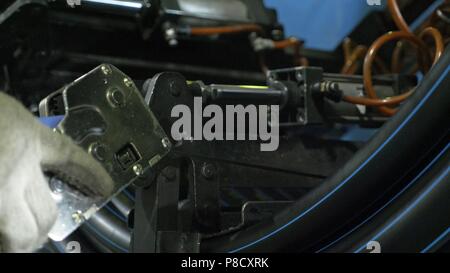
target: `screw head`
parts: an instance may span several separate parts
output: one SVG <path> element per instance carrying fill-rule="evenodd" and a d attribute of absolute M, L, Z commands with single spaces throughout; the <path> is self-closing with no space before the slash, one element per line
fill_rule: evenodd
<path fill-rule="evenodd" d="M 301 71 L 297 71 L 296 74 L 296 78 L 299 83 L 303 83 L 304 79 L 303 73 Z"/>
<path fill-rule="evenodd" d="M 77 224 L 81 224 L 85 219 L 83 213 L 80 211 L 78 211 L 74 213 L 73 212 L 72 217 L 73 221 Z"/>
<path fill-rule="evenodd" d="M 213 178 L 216 172 L 216 169 L 214 165 L 210 163 L 204 163 L 201 170 L 202 175 L 206 178 L 209 179 Z"/>
<path fill-rule="evenodd" d="M 107 148 L 103 145 L 99 143 L 94 143 L 89 146 L 88 152 L 92 155 L 98 160 L 100 161 L 104 161 L 106 159 L 107 153 Z"/>
<path fill-rule="evenodd" d="M 166 137 L 164 137 L 161 141 L 163 147 L 167 149 L 168 148 L 169 148 L 171 144 L 169 139 Z"/>
<path fill-rule="evenodd" d="M 133 82 L 128 78 L 124 78 L 124 79 L 123 81 L 126 87 L 131 88 L 133 86 Z"/>
<path fill-rule="evenodd" d="M 305 117 L 305 113 L 303 111 L 299 110 L 297 113 L 296 120 L 297 118 L 297 122 L 299 122 L 301 124 L 305 124 L 306 122 Z"/>
<path fill-rule="evenodd" d="M 137 164 L 133 166 L 133 172 L 134 172 L 136 176 L 142 176 L 143 174 L 143 169 L 141 165 L 139 164 Z"/>
<path fill-rule="evenodd" d="M 50 180 L 50 189 L 55 193 L 60 193 L 64 192 L 64 183 L 60 180 L 54 177 L 53 176 Z"/>
<path fill-rule="evenodd" d="M 112 71 L 110 67 L 106 65 L 102 65 L 101 67 L 101 71 L 102 71 L 104 75 L 108 75 L 112 73 Z"/>

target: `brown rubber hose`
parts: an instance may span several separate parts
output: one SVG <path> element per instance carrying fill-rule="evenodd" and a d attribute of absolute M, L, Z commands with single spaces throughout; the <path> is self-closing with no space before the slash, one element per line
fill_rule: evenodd
<path fill-rule="evenodd" d="M 372 74 L 372 65 L 375 57 L 378 51 L 383 45 L 392 40 L 405 39 L 416 44 L 420 48 L 423 44 L 418 42 L 416 37 L 404 32 L 400 31 L 398 32 L 392 32 L 385 35 L 381 37 L 371 46 L 364 62 L 364 83 L 367 94 L 369 98 L 374 99 L 379 99 L 373 87 Z M 431 35 L 435 40 L 436 46 L 436 50 L 434 62 L 435 64 L 437 62 L 443 53 L 444 49 L 443 40 L 441 35 L 437 29 L 430 27 L 428 27 L 421 33 L 419 37 L 423 37 L 426 35 Z M 379 107 L 379 111 L 384 114 L 391 116 L 395 114 L 397 110 L 390 108 L 384 106 L 391 105 L 393 104 L 389 103 L 384 104 L 386 105 Z M 393 100 L 395 101 L 401 98 L 404 100 L 410 96 L 411 92 L 410 92 L 388 99 L 388 101 Z M 425 55 L 428 55 L 426 48 L 422 48 L 421 52 L 425 52 Z M 428 71 L 424 71 L 425 74 Z"/>
<path fill-rule="evenodd" d="M 390 106 L 397 105 L 403 101 L 409 96 L 410 92 L 397 96 L 385 99 L 380 99 L 377 97 L 373 87 L 372 74 L 372 65 L 377 54 L 379 49 L 386 43 L 393 40 L 405 39 L 415 44 L 420 48 L 422 44 L 419 41 L 416 37 L 408 33 L 401 31 L 396 32 L 390 32 L 384 35 L 377 39 L 369 49 L 364 62 L 364 83 L 368 97 L 369 98 L 362 97 L 344 96 L 343 100 L 347 102 L 357 104 L 369 106 Z M 426 52 L 426 49 L 422 49 L 422 50 Z M 387 108 L 391 111 L 393 109 Z M 375 93 L 375 96 L 372 94 Z"/>
<path fill-rule="evenodd" d="M 435 65 L 442 55 L 445 49 L 444 40 L 441 33 L 435 28 L 431 27 L 428 27 L 422 31 L 418 37 L 422 40 L 428 35 L 432 37 L 434 39 L 436 50 L 434 57 L 433 65 L 434 63 Z"/>
<path fill-rule="evenodd" d="M 413 35 L 413 34 L 405 20 L 396 1 L 397 0 L 388 0 L 387 5 L 388 3 L 388 8 L 393 19 L 395 23 L 399 30 Z"/>
<path fill-rule="evenodd" d="M 274 41 L 274 48 L 277 49 L 282 49 L 290 47 L 300 47 L 302 44 L 302 42 L 295 38 L 292 37 L 287 39 L 279 41 Z"/>
<path fill-rule="evenodd" d="M 427 72 L 429 68 L 427 64 L 429 63 L 429 52 L 423 40 L 424 36 L 430 36 L 434 39 L 436 46 L 436 50 L 433 63 L 435 64 L 443 54 L 444 48 L 444 42 L 441 34 L 437 29 L 430 27 L 423 30 L 418 37 L 412 33 L 404 19 L 397 4 L 396 0 L 388 0 L 388 7 L 396 24 L 400 31 L 387 33 L 376 40 L 369 49 L 364 60 L 363 74 L 365 90 L 368 97 L 360 97 L 344 96 L 343 100 L 350 103 L 378 107 L 379 111 L 384 114 L 390 116 L 394 115 L 397 110 L 392 108 L 386 107 L 399 104 L 408 98 L 412 93 L 412 91 L 396 96 L 384 99 L 379 99 L 374 89 L 372 77 L 372 66 L 376 58 L 377 53 L 382 46 L 387 43 L 394 40 L 406 40 L 412 43 L 418 48 L 419 62 L 421 64 L 423 73 Z M 392 70 L 396 71 L 400 70 L 400 56 L 403 45 L 399 42 L 394 51 L 392 63 Z"/>
<path fill-rule="evenodd" d="M 232 34 L 250 32 L 254 32 L 263 33 L 263 30 L 261 26 L 254 24 L 243 24 L 241 25 L 222 26 L 216 27 L 195 27 L 191 28 L 190 33 L 191 35 L 196 36 L 209 36 L 213 35 Z"/>

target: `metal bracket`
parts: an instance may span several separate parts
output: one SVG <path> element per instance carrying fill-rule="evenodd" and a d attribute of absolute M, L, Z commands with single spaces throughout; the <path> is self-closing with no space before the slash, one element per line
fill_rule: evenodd
<path fill-rule="evenodd" d="M 140 93 L 130 78 L 113 66 L 105 64 L 98 67 L 62 89 L 50 95 L 40 103 L 40 116 L 64 115 L 63 119 L 54 130 L 72 138 L 76 143 L 87 151 L 103 165 L 115 183 L 114 193 L 118 193 L 134 181 L 150 174 L 152 167 L 171 151 L 172 144 L 157 120 L 144 101 Z M 53 192 L 59 208 L 59 217 L 49 236 L 55 240 L 62 240 L 73 231 L 99 208 L 106 204 L 112 196 L 106 199 L 96 200 L 82 194 L 74 189 L 67 187 L 61 192 Z"/>
<path fill-rule="evenodd" d="M 187 228 L 183 227 L 180 220 L 179 205 L 180 173 L 180 169 L 173 166 L 166 166 L 160 173 L 155 182 L 146 188 L 138 188 L 136 192 L 136 199 L 134 217 L 132 247 L 133 252 L 142 253 L 188 253 L 199 252 L 200 248 L 200 234 L 190 232 Z"/>
<path fill-rule="evenodd" d="M 4 22 L 16 12 L 21 8 L 29 4 L 38 4 L 46 6 L 48 1 L 46 0 L 18 0 L 13 3 L 2 13 L 0 13 L 0 24 L 2 24 Z"/>

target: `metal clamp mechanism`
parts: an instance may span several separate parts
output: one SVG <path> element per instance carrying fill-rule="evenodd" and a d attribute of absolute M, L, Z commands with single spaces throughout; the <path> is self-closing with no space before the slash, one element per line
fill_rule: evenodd
<path fill-rule="evenodd" d="M 63 119 L 54 130 L 70 137 L 100 162 L 111 176 L 115 184 L 114 193 L 117 193 L 139 178 L 145 177 L 151 173 L 152 167 L 171 151 L 172 144 L 152 112 L 146 104 L 140 93 L 130 78 L 113 66 L 104 64 L 98 67 L 72 83 L 50 95 L 40 103 L 40 116 L 46 116 L 64 115 Z M 65 238 L 102 206 L 108 202 L 111 197 L 99 200 L 84 195 L 65 185 L 53 193 L 59 209 L 59 215 L 56 223 L 49 235 L 53 240 L 61 240 Z"/>

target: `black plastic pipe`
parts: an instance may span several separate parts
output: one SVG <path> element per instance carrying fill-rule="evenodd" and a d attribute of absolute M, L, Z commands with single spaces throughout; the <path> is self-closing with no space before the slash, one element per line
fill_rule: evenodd
<path fill-rule="evenodd" d="M 363 148 L 339 171 L 333 176 L 328 179 L 319 187 L 269 221 L 248 228 L 231 235 L 202 241 L 202 250 L 212 252 L 273 252 L 291 250 L 301 251 L 312 247 L 317 243 L 348 223 L 352 219 L 361 215 L 404 175 L 405 171 L 415 166 L 420 156 L 427 153 L 434 144 L 443 138 L 448 132 L 450 121 L 450 48 L 447 48 L 442 58 L 425 77 L 416 90 L 414 94 L 401 108 L 397 115 L 387 122 L 373 139 Z"/>

